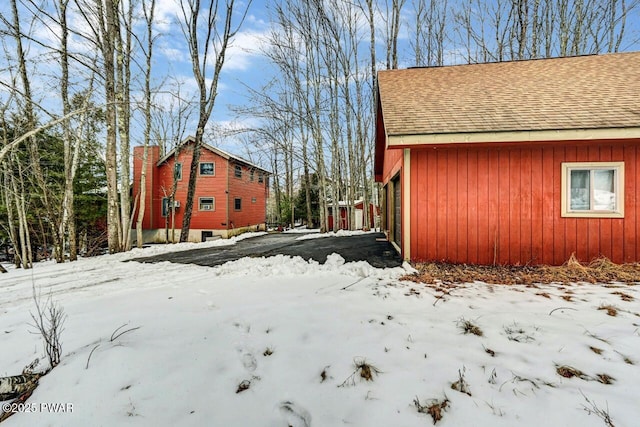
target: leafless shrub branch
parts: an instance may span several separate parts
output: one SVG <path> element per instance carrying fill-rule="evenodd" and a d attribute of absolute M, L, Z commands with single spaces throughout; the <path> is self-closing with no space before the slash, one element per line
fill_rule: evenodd
<path fill-rule="evenodd" d="M 33 321 L 32 327 L 35 327 L 37 333 L 42 337 L 45 349 L 50 365 L 49 370 L 57 366 L 60 361 L 62 349 L 61 340 L 61 335 L 64 330 L 63 326 L 66 319 L 66 315 L 63 308 L 56 304 L 52 299 L 51 293 L 45 302 L 43 302 L 39 293 L 36 288 L 34 283 L 32 287 L 33 293 L 33 298 L 36 309 L 36 313 L 30 313 Z"/>
<path fill-rule="evenodd" d="M 608 403 L 606 409 L 607 410 L 599 409 L 595 402 L 592 401 L 584 395 L 581 390 L 581 393 L 585 399 L 588 405 L 583 405 L 584 410 L 589 414 L 594 414 L 601 418 L 604 422 L 607 427 L 615 427 L 610 416 L 609 412 Z"/>

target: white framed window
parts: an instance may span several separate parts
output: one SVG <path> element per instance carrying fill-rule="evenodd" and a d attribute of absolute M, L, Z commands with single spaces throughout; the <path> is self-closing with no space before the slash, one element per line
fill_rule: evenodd
<path fill-rule="evenodd" d="M 197 208 L 201 211 L 214 211 L 215 209 L 215 198 L 213 197 L 200 197 L 199 200 L 199 208 Z"/>
<path fill-rule="evenodd" d="M 234 170 L 234 174 L 236 178 L 242 178 L 242 166 L 238 165 L 235 165 Z"/>
<path fill-rule="evenodd" d="M 567 162 L 562 164 L 561 193 L 561 217 L 610 218 L 624 218 L 624 162 Z"/>
<path fill-rule="evenodd" d="M 202 177 L 202 175 L 207 176 L 214 176 L 215 174 L 215 163 L 211 162 L 203 162 L 199 163 L 199 173 Z"/>

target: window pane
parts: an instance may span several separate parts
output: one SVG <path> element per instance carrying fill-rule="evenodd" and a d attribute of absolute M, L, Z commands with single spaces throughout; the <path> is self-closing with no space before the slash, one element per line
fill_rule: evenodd
<path fill-rule="evenodd" d="M 242 167 L 240 166 L 235 166 L 235 177 L 240 178 L 242 177 Z"/>
<path fill-rule="evenodd" d="M 200 175 L 214 175 L 214 163 L 208 162 L 204 163 L 200 163 Z"/>
<path fill-rule="evenodd" d="M 594 210 L 615 210 L 616 206 L 615 205 L 616 200 L 614 183 L 615 175 L 615 170 L 594 170 L 594 192 L 593 196 L 594 200 Z"/>
<path fill-rule="evenodd" d="M 234 201 L 234 205 L 235 210 L 241 210 L 241 198 L 236 198 Z"/>
<path fill-rule="evenodd" d="M 174 166 L 174 179 L 177 180 L 181 180 L 182 178 L 182 164 L 180 163 L 176 163 Z"/>
<path fill-rule="evenodd" d="M 570 199 L 570 210 L 590 210 L 589 187 L 589 182 L 590 172 L 587 170 L 570 170 L 570 188 L 571 192 Z"/>
<path fill-rule="evenodd" d="M 169 209 L 169 198 L 166 198 L 166 197 L 162 199 L 162 216 L 165 217 L 168 215 Z"/>
<path fill-rule="evenodd" d="M 214 199 L 212 198 L 200 198 L 199 201 L 199 210 L 204 210 L 206 211 L 210 210 L 214 210 Z"/>

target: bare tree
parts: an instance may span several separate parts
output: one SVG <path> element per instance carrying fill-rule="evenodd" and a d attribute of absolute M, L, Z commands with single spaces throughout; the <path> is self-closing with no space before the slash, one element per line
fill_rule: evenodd
<path fill-rule="evenodd" d="M 115 78 L 116 82 L 115 91 L 117 126 L 120 145 L 120 187 L 119 191 L 120 211 L 120 221 L 118 226 L 119 244 L 120 249 L 125 251 L 131 248 L 130 234 L 132 213 L 130 195 L 130 147 L 131 97 L 130 93 L 131 83 L 131 60 L 133 48 L 132 44 L 134 0 L 123 1 L 116 0 L 115 6 L 116 10 L 116 16 L 114 21 L 115 41 L 115 57 L 116 61 Z"/>
<path fill-rule="evenodd" d="M 461 36 L 457 42 L 467 51 L 467 62 L 501 61 L 544 57 L 577 55 L 617 51 L 627 36 L 626 19 L 640 7 L 640 1 L 608 0 L 497 0 L 493 2 L 482 2 L 478 0 L 469 0 L 455 12 L 455 21 L 459 28 L 458 32 Z"/>
<path fill-rule="evenodd" d="M 416 66 L 420 66 L 443 65 L 445 48 L 444 44 L 446 32 L 448 0 L 436 1 L 438 0 L 415 0 L 413 3 L 413 26 L 414 32 L 413 39 L 409 42 L 415 57 L 414 62 Z"/>
<path fill-rule="evenodd" d="M 247 2 L 244 9 L 240 14 L 240 18 L 236 24 L 233 24 L 235 0 L 228 0 L 223 4 L 218 0 L 211 0 L 202 9 L 200 0 L 180 0 L 183 21 L 180 23 L 188 45 L 195 80 L 199 89 L 199 114 L 189 176 L 189 181 L 182 226 L 180 241 L 188 241 L 196 182 L 198 164 L 202 147 L 204 130 L 210 118 L 218 92 L 218 82 L 225 60 L 225 56 L 230 42 L 239 30 L 245 18 L 251 1 Z M 203 26 L 198 23 L 203 12 L 206 20 Z M 211 54 L 213 58 L 213 70 L 210 69 Z M 222 22 L 222 30 L 217 26 Z M 223 11 L 218 10 L 222 7 Z"/>
<path fill-rule="evenodd" d="M 138 211 L 136 227 L 136 237 L 137 245 L 140 249 L 143 244 L 143 232 L 142 230 L 146 207 L 147 194 L 146 191 L 146 174 L 148 159 L 148 149 L 150 144 L 150 140 L 152 125 L 152 115 L 151 110 L 152 102 L 151 79 L 154 38 L 153 24 L 155 9 L 155 0 L 152 0 L 148 6 L 143 0 L 142 7 L 146 25 L 146 39 L 147 43 L 144 55 L 146 60 L 145 67 L 144 102 L 144 113 L 145 123 L 143 140 L 144 145 L 140 181 L 140 194 L 137 195 L 138 201 Z"/>

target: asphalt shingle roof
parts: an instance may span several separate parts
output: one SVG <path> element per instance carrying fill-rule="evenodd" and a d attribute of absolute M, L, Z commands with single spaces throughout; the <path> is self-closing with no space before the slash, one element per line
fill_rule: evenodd
<path fill-rule="evenodd" d="M 450 133 L 617 128 L 640 127 L 640 52 L 610 54 L 494 63 L 379 71 L 378 84 L 386 135 L 445 134 Z"/>

